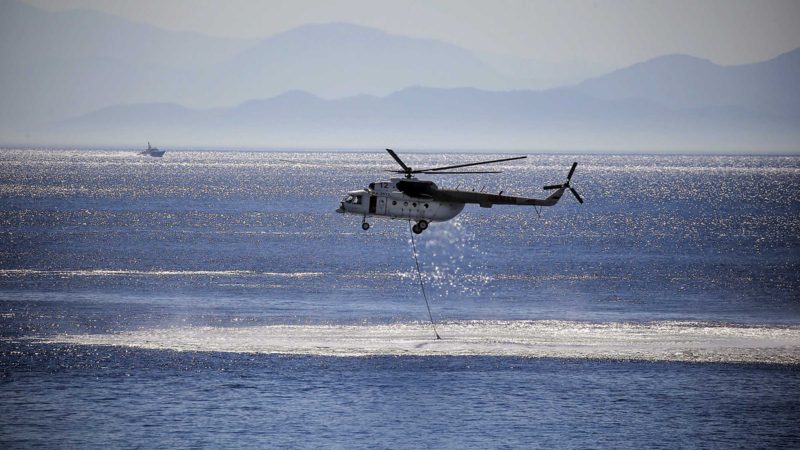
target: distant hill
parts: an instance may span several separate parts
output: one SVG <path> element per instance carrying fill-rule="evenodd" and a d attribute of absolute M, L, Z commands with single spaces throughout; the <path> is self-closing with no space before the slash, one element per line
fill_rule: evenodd
<path fill-rule="evenodd" d="M 175 102 L 191 107 L 229 106 L 255 98 L 271 97 L 297 88 L 328 98 L 338 98 L 360 94 L 383 95 L 411 86 L 464 87 L 503 90 L 557 84 L 559 74 L 571 73 L 568 81 L 598 72 L 585 64 L 553 65 L 487 55 L 480 57 L 465 49 L 435 40 L 404 37 L 366 27 L 343 23 L 307 25 L 258 40 L 221 39 L 194 33 L 168 31 L 105 14 L 83 10 L 47 12 L 16 1 L 0 0 L 0 114 L 0 125 L 28 126 L 73 116 L 116 104 L 150 102 Z"/>
<path fill-rule="evenodd" d="M 360 96 L 336 100 L 325 100 L 304 92 L 294 91 L 269 99 L 247 102 L 234 107 L 193 111 L 176 105 L 150 104 L 113 107 L 63 122 L 47 131 L 54 141 L 65 142 L 84 139 L 112 144 L 140 141 L 146 137 L 164 144 L 269 147 L 380 147 L 387 145 L 410 148 L 513 149 L 561 150 L 680 151 L 690 150 L 734 152 L 794 151 L 800 132 L 791 120 L 765 120 L 757 113 L 735 108 L 676 110 L 645 100 L 605 100 L 569 90 L 492 92 L 468 88 L 457 89 L 409 88 L 384 97 Z"/>
<path fill-rule="evenodd" d="M 800 48 L 767 61 L 753 64 L 730 66 L 719 66 L 709 61 L 684 55 L 670 55 L 657 58 L 595 78 L 583 82 L 569 89 L 600 99 L 616 100 L 633 98 L 652 101 L 674 109 L 736 107 L 755 112 L 800 118 Z"/>
<path fill-rule="evenodd" d="M 389 34 L 375 29 L 349 24 L 336 23 L 332 24 L 302 26 L 266 39 L 216 67 L 209 85 L 214 87 L 218 101 L 234 99 L 238 101 L 277 94 L 294 89 L 309 91 L 324 97 L 333 98 L 363 94 L 384 95 L 405 87 L 417 85 L 436 87 L 460 87 L 464 86 L 500 89 L 509 87 L 510 82 L 467 50 L 435 40 L 411 38 Z"/>
<path fill-rule="evenodd" d="M 0 124 L 26 125 L 54 120 L 115 104 L 148 101 L 182 101 L 186 98 L 194 76 L 208 66 L 223 61 L 251 45 L 251 41 L 208 37 L 195 33 L 166 31 L 152 26 L 134 23 L 109 15 L 88 11 L 46 12 L 16 1 L 0 0 L 0 120 Z"/>

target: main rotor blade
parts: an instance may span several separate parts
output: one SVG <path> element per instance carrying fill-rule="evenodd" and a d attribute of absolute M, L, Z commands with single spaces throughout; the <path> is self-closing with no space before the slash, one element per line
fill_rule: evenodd
<path fill-rule="evenodd" d="M 571 178 L 576 168 L 577 164 L 577 162 L 574 162 L 568 174 L 567 179 L 567 180 L 571 180 Z"/>
<path fill-rule="evenodd" d="M 487 164 L 496 163 L 515 160 L 524 159 L 528 156 L 522 156 L 520 157 L 516 157 L 487 161 L 449 166 L 440 167 L 436 168 L 422 169 L 412 171 L 412 173 L 419 173 L 436 172 L 444 170 L 459 168 Z"/>
<path fill-rule="evenodd" d="M 559 189 L 563 187 L 563 185 L 546 185 L 548 186 L 544 186 L 543 189 L 546 190 Z"/>
<path fill-rule="evenodd" d="M 583 199 L 581 197 L 578 193 L 574 188 L 570 187 L 570 190 L 580 204 L 584 203 Z"/>
<path fill-rule="evenodd" d="M 431 174 L 441 175 L 442 174 L 490 174 L 503 173 L 500 171 L 432 171 L 424 171 L 420 172 L 415 170 L 414 173 Z"/>
<path fill-rule="evenodd" d="M 392 149 L 386 149 L 386 150 L 400 166 L 404 169 L 403 172 L 399 173 L 404 173 L 410 171 L 410 168 L 404 164 L 404 163 L 397 155 Z"/>

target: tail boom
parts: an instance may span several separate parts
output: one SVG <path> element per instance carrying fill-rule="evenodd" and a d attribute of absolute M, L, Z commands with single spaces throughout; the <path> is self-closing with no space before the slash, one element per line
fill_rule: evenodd
<path fill-rule="evenodd" d="M 535 206 L 553 206 L 559 201 L 566 189 L 567 188 L 560 188 L 544 199 L 499 195 L 482 193 L 446 190 L 438 190 L 433 196 L 434 199 L 440 201 L 470 204 L 477 204 L 482 207 L 489 208 L 495 205 L 518 205 L 522 206 L 526 205 Z"/>

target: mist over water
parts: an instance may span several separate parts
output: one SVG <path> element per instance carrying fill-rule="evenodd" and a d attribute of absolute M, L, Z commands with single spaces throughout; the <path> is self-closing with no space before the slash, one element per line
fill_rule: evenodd
<path fill-rule="evenodd" d="M 170 426 L 155 424 L 152 436 L 137 433 L 128 413 L 145 417 L 171 385 L 187 395 L 174 403 L 192 420 L 191 431 L 197 445 L 242 444 L 242 438 L 291 446 L 305 423 L 309 447 L 346 441 L 357 432 L 378 446 L 391 446 L 399 438 L 415 444 L 468 442 L 481 446 L 568 442 L 578 447 L 632 443 L 648 446 L 797 444 L 797 369 L 800 314 L 800 165 L 799 157 L 539 155 L 497 166 L 504 173 L 434 178 L 442 187 L 545 197 L 540 186 L 562 182 L 573 160 L 579 163 L 572 183 L 587 201 L 582 206 L 566 195 L 557 206 L 539 211 L 523 207 L 468 208 L 452 222 L 436 223 L 415 239 L 422 275 L 443 340 L 433 342 L 416 274 L 408 222 L 370 219 L 370 231 L 361 231 L 359 218 L 333 212 L 345 192 L 386 178 L 395 163 L 383 153 L 168 152 L 163 158 L 144 158 L 131 151 L 6 149 L 0 155 L 0 341 L 1 361 L 0 441 L 21 446 L 54 444 L 35 424 L 61 430 L 69 446 L 97 445 L 114 429 L 144 445 L 169 442 Z M 503 157 L 499 155 L 400 154 L 411 167 L 428 167 Z M 74 433 L 58 419 L 70 410 L 82 410 L 84 421 L 117 415 L 98 425 L 98 435 Z M 393 415 L 419 432 L 412 438 L 384 428 L 388 404 L 397 405 Z M 421 420 L 421 413 L 441 412 L 453 425 L 449 432 Z M 465 413 L 484 412 L 475 433 L 462 428 Z M 221 404 L 230 412 L 249 407 L 256 416 L 230 417 L 213 412 Z M 645 425 L 655 421 L 676 426 L 671 436 Z M 325 417 L 341 416 L 342 407 L 350 415 L 335 427 L 327 427 Z M 576 435 L 562 417 L 573 417 L 587 433 Z M 210 432 L 221 427 L 240 430 L 237 436 Z M 615 411 L 617 419 L 598 417 L 599 411 Z"/>

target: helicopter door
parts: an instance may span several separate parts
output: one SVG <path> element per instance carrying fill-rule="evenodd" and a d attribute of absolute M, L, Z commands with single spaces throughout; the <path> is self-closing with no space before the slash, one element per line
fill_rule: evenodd
<path fill-rule="evenodd" d="M 376 212 L 377 198 L 374 194 L 370 196 L 369 209 L 369 213 L 371 214 L 375 214 Z"/>

